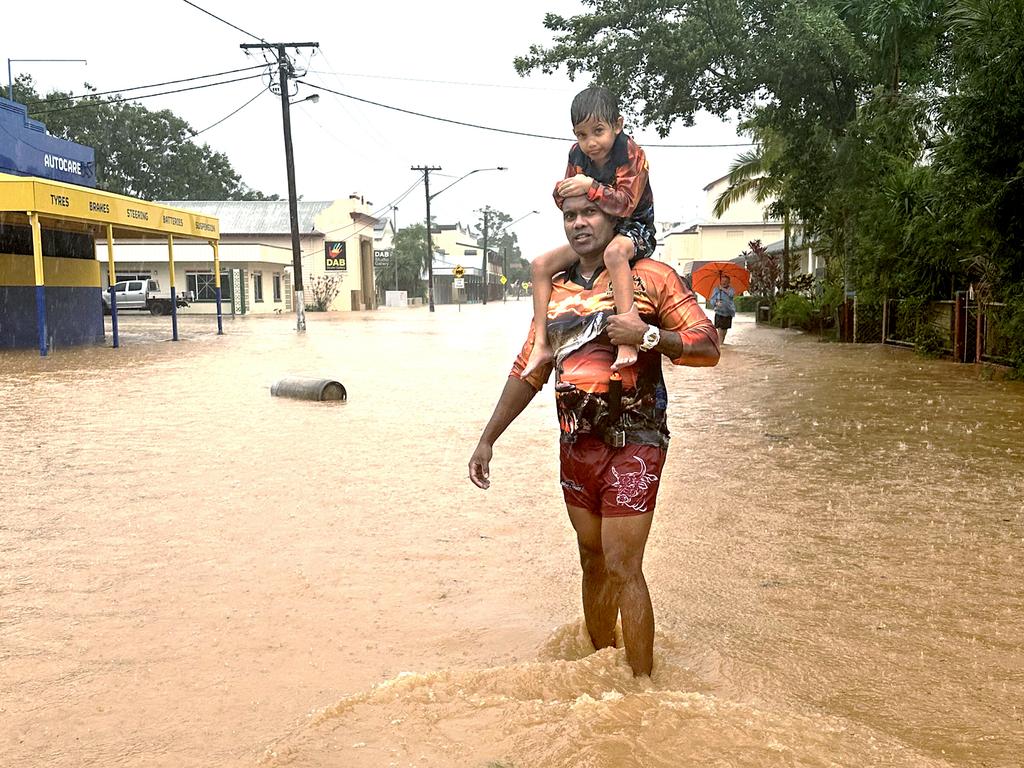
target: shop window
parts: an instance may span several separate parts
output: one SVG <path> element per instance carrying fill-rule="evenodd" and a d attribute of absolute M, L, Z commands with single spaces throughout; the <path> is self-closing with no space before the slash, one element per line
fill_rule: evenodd
<path fill-rule="evenodd" d="M 216 296 L 213 272 L 188 272 L 186 276 L 187 289 L 197 302 L 215 302 Z M 221 277 L 222 301 L 229 301 L 232 297 L 232 283 L 228 271 L 221 271 Z"/>

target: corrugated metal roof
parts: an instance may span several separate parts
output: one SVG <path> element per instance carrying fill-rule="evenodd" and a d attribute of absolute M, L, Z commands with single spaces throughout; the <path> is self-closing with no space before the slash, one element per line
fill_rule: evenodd
<path fill-rule="evenodd" d="M 164 204 L 203 215 L 218 218 L 221 235 L 228 234 L 287 234 L 291 233 L 288 200 L 280 201 L 160 201 Z M 299 201 L 297 205 L 300 233 L 315 232 L 315 217 L 332 205 L 332 201 L 311 202 Z"/>

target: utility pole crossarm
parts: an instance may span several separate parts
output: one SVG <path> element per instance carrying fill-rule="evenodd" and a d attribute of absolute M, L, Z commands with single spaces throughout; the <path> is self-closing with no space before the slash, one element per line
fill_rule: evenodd
<path fill-rule="evenodd" d="M 308 47 L 319 48 L 319 42 L 290 42 L 288 43 L 248 43 L 240 44 L 240 48 L 245 49 L 278 48 L 282 47 L 291 48 L 299 48 Z"/>

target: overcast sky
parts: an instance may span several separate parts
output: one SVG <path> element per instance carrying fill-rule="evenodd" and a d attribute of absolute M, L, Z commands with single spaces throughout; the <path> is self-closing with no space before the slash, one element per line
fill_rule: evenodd
<path fill-rule="evenodd" d="M 567 137 L 565 142 L 518 137 L 457 126 L 406 115 L 329 94 L 292 109 L 298 193 L 306 200 L 334 199 L 358 192 L 380 210 L 403 194 L 418 178 L 411 165 L 438 165 L 443 169 L 430 177 L 432 193 L 473 168 L 507 166 L 508 172 L 476 173 L 437 197 L 431 211 L 440 223 L 477 221 L 477 210 L 487 204 L 517 218 L 533 209 L 539 210 L 514 227 L 527 258 L 562 241 L 559 217 L 549 194 L 565 167 L 571 134 L 568 112 L 572 96 L 589 82 L 536 73 L 525 79 L 515 74 L 512 58 L 551 38 L 542 24 L 545 12 L 576 14 L 582 6 L 569 0 L 520 0 L 511 3 L 403 2 L 340 3 L 303 0 L 288 3 L 233 0 L 196 0 L 196 4 L 269 42 L 320 42 L 319 55 L 303 50 L 296 63 L 309 69 L 305 79 L 355 96 L 450 119 L 532 133 Z M 178 0 L 83 2 L 53 0 L 47 3 L 5 3 L 0 28 L 0 50 L 4 59 L 83 58 L 89 63 L 12 62 L 14 73 L 29 72 L 40 88 L 80 91 L 83 81 L 104 92 L 258 64 L 238 44 L 257 41 Z M 677 128 L 664 140 L 651 131 L 626 127 L 648 151 L 658 221 L 687 220 L 705 214 L 703 186 L 725 173 L 740 148 L 657 149 L 653 143 L 726 143 L 739 141 L 734 126 L 705 114 L 694 128 Z M 246 183 L 264 192 L 286 195 L 280 100 L 267 91 L 244 110 L 198 138 L 227 155 Z M 143 100 L 150 109 L 171 109 L 198 130 L 216 122 L 266 87 L 259 79 Z M 424 219 L 422 186 L 398 204 L 398 227 Z M 296 100 L 313 92 L 301 85 Z"/>

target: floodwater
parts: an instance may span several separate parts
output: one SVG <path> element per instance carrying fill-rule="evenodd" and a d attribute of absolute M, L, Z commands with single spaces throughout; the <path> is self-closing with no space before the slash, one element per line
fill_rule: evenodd
<path fill-rule="evenodd" d="M 230 319 L 218 338 L 211 319 L 182 317 L 180 343 L 169 342 L 169 319 L 124 317 L 122 348 L 61 349 L 45 360 L 33 352 L 0 352 L 0 763 L 12 766 L 467 766 L 474 768 L 669 766 L 1020 766 L 1024 752 L 1024 386 L 896 349 L 819 343 L 797 333 L 737 324 L 718 369 L 667 369 L 673 437 L 645 565 L 658 623 L 653 678 L 634 681 L 620 649 L 593 653 L 581 624 L 578 556 L 557 483 L 556 418 L 548 387 L 497 444 L 488 492 L 470 486 L 465 465 L 527 327 L 528 303 L 511 303 L 309 317 L 309 331 L 297 337 L 289 317 Z M 347 404 L 272 399 L 268 387 L 287 374 L 337 378 L 348 387 Z"/>

